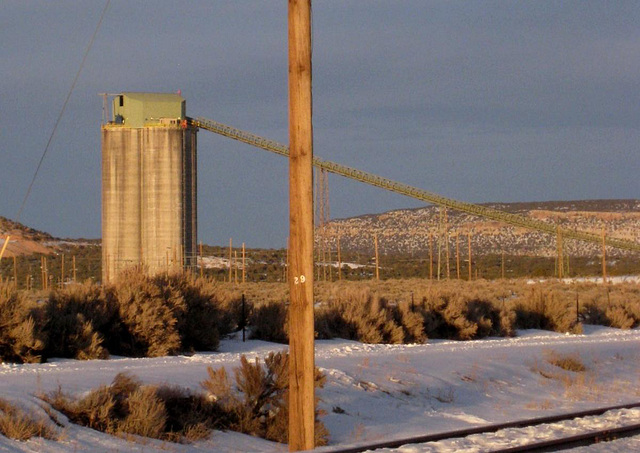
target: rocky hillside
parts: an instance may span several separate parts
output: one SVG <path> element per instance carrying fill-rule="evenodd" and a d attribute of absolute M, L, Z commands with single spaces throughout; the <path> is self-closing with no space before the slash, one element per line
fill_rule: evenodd
<path fill-rule="evenodd" d="M 0 216 L 0 249 L 3 245 L 8 234 L 10 238 L 4 257 L 26 255 L 30 255 L 35 253 L 46 254 L 53 253 L 53 249 L 47 244 L 54 242 L 55 238 L 48 234 L 25 226 L 19 223 L 17 223 Z"/>
<path fill-rule="evenodd" d="M 446 211 L 446 224 L 444 211 L 434 205 L 422 208 L 399 210 L 378 214 L 331 221 L 327 226 L 327 237 L 332 249 L 336 249 L 336 239 L 339 234 L 341 248 L 345 250 L 370 253 L 374 246 L 374 234 L 378 235 L 380 253 L 391 254 L 395 253 L 428 256 L 430 237 L 435 251 L 439 233 L 448 230 L 448 243 L 453 251 L 456 246 L 456 237 L 459 233 L 460 248 L 466 252 L 469 231 L 471 231 L 473 253 L 481 255 L 506 253 L 510 255 L 533 256 L 554 256 L 556 252 L 556 237 L 538 232 L 512 226 L 451 210 Z M 533 218 L 563 227 L 599 233 L 604 229 L 608 235 L 640 242 L 640 200 L 588 200 L 584 201 L 513 203 L 492 203 L 485 206 Z M 601 254 L 598 245 L 565 239 L 565 252 L 573 256 L 592 256 Z M 625 252 L 611 250 L 607 253 L 614 256 Z"/>

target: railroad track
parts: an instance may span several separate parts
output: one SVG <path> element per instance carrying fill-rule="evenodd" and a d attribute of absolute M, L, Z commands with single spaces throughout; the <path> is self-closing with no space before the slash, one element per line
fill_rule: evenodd
<path fill-rule="evenodd" d="M 633 403 L 557 415 L 477 427 L 440 433 L 394 440 L 334 450 L 330 450 L 330 453 L 357 453 L 386 448 L 397 448 L 410 444 L 420 444 L 458 438 L 462 438 L 473 435 L 494 433 L 505 429 L 530 427 L 572 420 L 590 416 L 598 416 L 613 410 L 640 408 L 640 403 Z M 621 427 L 600 429 L 562 438 L 533 442 L 529 444 L 505 448 L 488 449 L 486 453 L 547 452 L 553 452 L 632 436 L 640 434 L 640 419 L 638 423 Z"/>

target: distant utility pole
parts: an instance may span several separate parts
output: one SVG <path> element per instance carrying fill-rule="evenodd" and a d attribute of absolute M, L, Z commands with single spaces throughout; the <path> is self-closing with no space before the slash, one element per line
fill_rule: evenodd
<path fill-rule="evenodd" d="M 242 283 L 244 284 L 246 281 L 246 260 L 245 244 L 243 241 L 242 246 Z"/>
<path fill-rule="evenodd" d="M 471 228 L 468 233 L 468 260 L 469 264 L 468 271 L 468 280 L 471 281 L 472 279 L 472 258 L 471 237 L 472 235 Z"/>
<path fill-rule="evenodd" d="M 606 232 L 604 226 L 602 229 L 602 269 L 603 283 L 606 284 L 607 282 L 607 278 L 606 257 Z"/>
<path fill-rule="evenodd" d="M 311 65 L 311 0 L 288 0 L 288 35 L 289 51 L 288 55 L 289 89 L 289 130 L 290 258 L 290 271 L 289 278 L 290 300 L 289 314 L 290 318 L 289 423 L 289 451 L 295 451 L 314 449 L 314 424 L 315 418 L 314 373 L 315 365 L 314 352 L 313 273 L 314 224 L 313 219 L 313 163 Z"/>
<path fill-rule="evenodd" d="M 230 284 L 232 281 L 232 238 L 230 238 L 229 242 L 229 246 L 228 259 L 229 265 L 228 280 Z"/>
<path fill-rule="evenodd" d="M 557 277 L 560 279 L 564 278 L 564 264 L 563 249 L 564 249 L 562 233 L 559 226 L 557 228 L 557 260 L 556 258 L 557 264 Z"/>
<path fill-rule="evenodd" d="M 376 265 L 375 268 L 375 272 L 376 280 L 379 280 L 379 256 L 378 243 L 378 239 L 377 234 L 374 234 L 374 241 L 375 261 Z"/>
<path fill-rule="evenodd" d="M 432 280 L 433 278 L 433 247 L 432 234 L 430 231 L 429 236 L 429 279 Z"/>
<path fill-rule="evenodd" d="M 340 233 L 338 229 L 337 234 L 337 255 L 338 275 L 338 279 L 341 280 L 342 278 L 342 263 L 341 258 L 340 237 Z"/>
<path fill-rule="evenodd" d="M 460 272 L 460 260 L 459 239 L 459 232 L 460 231 L 456 232 L 456 266 L 457 278 L 459 281 L 461 277 Z"/>

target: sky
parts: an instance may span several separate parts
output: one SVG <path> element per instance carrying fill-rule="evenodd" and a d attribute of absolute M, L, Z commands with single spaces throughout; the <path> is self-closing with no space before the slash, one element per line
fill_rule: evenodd
<path fill-rule="evenodd" d="M 469 203 L 624 198 L 640 198 L 640 75 L 640 3 L 633 1 L 491 1 L 317 0 L 313 2 L 313 119 L 314 155 Z M 99 238 L 101 233 L 100 178 L 100 130 L 103 92 L 182 92 L 189 116 L 209 118 L 286 144 L 288 140 L 287 85 L 287 1 L 140 1 L 112 0 L 60 122 L 19 221 L 59 237 Z M 0 216 L 15 219 L 107 0 L 103 1 L 69 1 L 3 0 L 0 4 Z M 198 134 L 198 238 L 207 244 L 245 243 L 250 247 L 284 247 L 288 233 L 288 162 L 283 158 L 202 130 Z M 329 181 L 331 218 L 340 218 L 424 205 L 418 201 L 331 175 Z"/>

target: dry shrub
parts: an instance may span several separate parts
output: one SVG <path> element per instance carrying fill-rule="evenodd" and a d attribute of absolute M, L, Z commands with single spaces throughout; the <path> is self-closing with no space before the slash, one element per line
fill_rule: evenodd
<path fill-rule="evenodd" d="M 42 351 L 45 346 L 41 330 L 42 320 L 42 311 L 37 304 L 31 301 L 26 297 L 24 292 L 17 291 L 14 284 L 0 283 L 0 360 L 4 361 L 22 363 L 26 362 L 31 363 L 40 361 Z"/>
<path fill-rule="evenodd" d="M 448 327 L 448 330 L 453 333 L 446 337 L 461 340 L 468 340 L 476 338 L 478 330 L 478 324 L 468 318 L 467 308 L 467 301 L 459 295 L 457 295 L 445 301 L 446 303 L 441 313 Z"/>
<path fill-rule="evenodd" d="M 585 323 L 596 325 L 600 325 L 623 329 L 628 329 L 634 327 L 638 324 L 636 311 L 638 306 L 625 304 L 613 305 L 608 304 L 600 305 L 595 301 L 588 301 L 583 306 L 581 312 Z"/>
<path fill-rule="evenodd" d="M 45 420 L 31 416 L 19 408 L 5 400 L 0 398 L 0 433 L 8 438 L 21 441 L 25 441 L 33 437 L 42 437 L 48 439 L 57 439 L 58 436 Z"/>
<path fill-rule="evenodd" d="M 122 323 L 123 331 L 120 337 L 119 350 L 110 352 L 122 355 L 140 357 L 152 357 L 174 354 L 181 350 L 180 336 L 177 327 L 177 320 L 173 312 L 186 310 L 186 304 L 181 294 L 172 287 L 162 288 L 154 284 L 153 280 L 138 270 L 130 270 L 122 273 L 116 282 L 105 288 L 107 300 L 117 306 Z"/>
<path fill-rule="evenodd" d="M 405 333 L 402 327 L 397 324 L 394 318 L 394 311 L 389 305 L 387 301 L 378 297 L 367 288 L 363 288 L 359 290 L 349 290 L 341 292 L 325 303 L 318 313 L 319 321 L 316 325 L 320 337 L 327 338 L 336 337 L 355 340 L 370 344 L 383 343 L 400 343 L 404 341 Z"/>
<path fill-rule="evenodd" d="M 118 431 L 147 437 L 158 438 L 162 438 L 165 431 L 165 425 L 167 416 L 165 406 L 161 399 L 157 396 L 157 389 L 150 386 L 142 386 L 133 391 L 126 400 L 126 415 L 122 421 L 118 424 Z"/>
<path fill-rule="evenodd" d="M 288 310 L 282 302 L 271 302 L 253 309 L 248 321 L 251 326 L 251 336 L 252 338 L 275 342 L 284 344 L 288 342 Z"/>
<path fill-rule="evenodd" d="M 473 339 L 491 335 L 510 336 L 515 334 L 515 330 L 532 328 L 565 332 L 580 333 L 582 328 L 576 312 L 576 297 L 580 303 L 580 315 L 585 322 L 623 328 L 640 326 L 640 289 L 637 284 L 629 283 L 605 287 L 591 283 L 568 284 L 552 281 L 531 284 L 525 280 L 465 281 L 455 280 L 433 281 L 422 279 L 405 280 L 318 282 L 314 296 L 321 306 L 316 310 L 315 327 L 318 338 L 340 337 L 368 342 L 418 342 L 425 338 Z M 268 304 L 279 302 L 286 291 L 286 284 L 268 284 L 268 291 L 262 291 L 257 284 L 243 286 L 242 291 L 246 290 Z M 277 322 L 267 323 L 268 327 L 258 329 L 258 337 L 267 338 L 275 332 L 280 332 L 278 341 L 286 341 L 280 327 L 287 316 L 283 313 L 276 313 Z M 422 316 L 422 330 L 419 321 L 415 315 Z M 416 301 L 409 310 L 411 299 Z"/>
<path fill-rule="evenodd" d="M 636 325 L 636 321 L 633 315 L 628 311 L 626 306 L 622 305 L 608 307 L 605 313 L 609 326 L 621 329 L 628 329 L 633 327 Z"/>
<path fill-rule="evenodd" d="M 194 392 L 174 386 L 165 386 L 157 388 L 156 393 L 158 398 L 163 402 L 166 412 L 165 430 L 167 439 L 177 441 L 181 440 L 192 441 L 208 438 L 212 429 L 224 429 L 228 424 L 224 413 L 219 406 L 206 398 L 204 394 Z"/>
<path fill-rule="evenodd" d="M 139 269 L 131 269 L 122 273 L 116 281 L 103 289 L 95 284 L 75 285 L 53 292 L 47 305 L 47 332 L 50 338 L 47 357 L 103 358 L 109 353 L 128 356 L 161 356 L 185 351 L 214 350 L 218 347 L 220 336 L 229 332 L 235 324 L 235 305 L 239 304 L 223 290 L 220 298 L 217 286 L 207 279 L 195 279 L 192 275 L 173 274 L 150 277 Z"/>
<path fill-rule="evenodd" d="M 41 350 L 43 358 L 66 357 L 80 359 L 107 358 L 109 353 L 135 357 L 158 356 L 201 350 L 214 350 L 219 346 L 220 337 L 239 327 L 241 315 L 240 295 L 221 287 L 211 280 L 194 278 L 191 274 L 148 277 L 141 269 L 129 269 L 121 274 L 115 282 L 104 287 L 90 283 L 71 285 L 52 291 L 48 300 L 40 306 L 28 300 L 23 292 L 16 292 L 10 284 L 0 286 L 0 359 L 12 361 L 39 361 Z"/>
<path fill-rule="evenodd" d="M 506 336 L 513 335 L 513 326 L 514 318 L 510 315 L 509 310 L 498 308 L 497 304 L 478 296 L 462 294 L 448 290 L 433 290 L 423 296 L 420 307 L 424 318 L 425 331 L 428 337 L 463 340 L 468 340 L 490 336 Z"/>
<path fill-rule="evenodd" d="M 228 415 L 230 429 L 284 443 L 288 442 L 288 416 L 289 355 L 284 352 L 270 354 L 264 358 L 264 367 L 257 357 L 253 363 L 242 356 L 240 367 L 234 370 L 235 388 L 232 387 L 227 374 L 224 368 L 217 370 L 208 367 L 208 378 L 200 384 L 208 392 L 210 399 L 215 401 Z M 328 438 L 328 431 L 318 419 L 320 413 L 316 410 L 315 433 L 315 446 L 326 445 Z M 315 386 L 322 388 L 326 377 L 316 369 L 315 374 Z"/>
<path fill-rule="evenodd" d="M 141 384 L 139 380 L 127 374 L 119 373 L 110 386 L 102 386 L 90 392 L 82 398 L 75 400 L 60 390 L 42 397 L 55 409 L 65 414 L 71 422 L 114 435 L 130 434 L 172 441 L 194 440 L 208 436 L 213 425 L 210 421 L 213 411 L 207 409 L 207 405 L 202 395 L 193 395 L 185 390 L 180 390 L 169 387 L 159 387 Z"/>
<path fill-rule="evenodd" d="M 181 349 L 185 351 L 208 350 L 216 350 L 219 344 L 220 336 L 229 333 L 236 321 L 231 314 L 231 301 L 227 301 L 226 306 L 221 303 L 217 294 L 217 288 L 213 282 L 203 279 L 197 279 L 190 275 L 173 274 L 168 276 L 162 275 L 155 277 L 154 282 L 159 288 L 165 300 L 172 308 L 176 321 L 176 326 L 181 342 Z"/>
<path fill-rule="evenodd" d="M 359 288 L 347 287 L 335 292 L 316 314 L 316 330 L 319 338 L 330 338 L 337 337 L 356 340 L 368 343 L 408 343 L 423 342 L 428 338 L 441 338 L 466 340 L 494 335 L 508 336 L 514 334 L 515 316 L 512 311 L 474 293 L 468 294 L 462 293 L 454 288 L 432 288 L 422 293 L 418 302 L 401 301 L 392 303 L 361 284 Z"/>
<path fill-rule="evenodd" d="M 172 441 L 193 441 L 208 437 L 212 429 L 230 429 L 280 442 L 287 442 L 288 422 L 288 393 L 289 371 L 288 353 L 270 353 L 264 360 L 264 367 L 258 358 L 253 363 L 242 356 L 240 366 L 234 370 L 235 384 L 232 388 L 224 368 L 219 370 L 207 369 L 209 377 L 201 384 L 208 393 L 191 391 L 172 386 L 162 386 L 142 385 L 138 379 L 125 373 L 117 374 L 110 386 L 101 386 L 80 398 L 75 399 L 60 390 L 40 397 L 56 410 L 64 413 L 71 422 L 114 435 L 130 434 Z M 320 413 L 316 412 L 316 444 L 325 445 L 329 434 L 323 424 L 317 420 Z M 316 369 L 315 380 L 316 387 L 323 387 L 325 376 Z"/>
<path fill-rule="evenodd" d="M 400 325 L 403 330 L 404 336 L 404 343 L 422 343 L 427 340 L 424 327 L 424 317 L 414 305 L 407 302 L 398 303 L 393 311 L 394 319 L 398 325 Z"/>
<path fill-rule="evenodd" d="M 44 329 L 47 339 L 47 346 L 44 353 L 45 357 L 65 357 L 81 359 L 103 359 L 108 357 L 108 350 L 103 346 L 104 338 L 117 338 L 118 333 L 119 320 L 117 307 L 105 299 L 101 286 L 88 282 L 84 284 L 72 285 L 52 292 L 45 307 L 45 317 L 46 321 Z"/>
<path fill-rule="evenodd" d="M 118 426 L 120 422 L 126 415 L 126 401 L 130 394 L 140 387 L 140 382 L 126 373 L 119 373 L 114 379 L 110 386 L 101 386 L 91 391 L 82 398 L 75 400 L 70 396 L 64 393 L 61 388 L 49 394 L 42 396 L 43 400 L 50 404 L 54 409 L 63 413 L 71 422 L 100 431 L 114 434 L 118 433 Z"/>
<path fill-rule="evenodd" d="M 546 290 L 542 288 L 532 288 L 515 302 L 516 322 L 518 328 L 526 329 L 530 328 L 548 330 L 559 332 L 581 332 L 581 327 L 577 322 L 575 310 L 575 303 L 570 294 L 552 290 Z"/>
<path fill-rule="evenodd" d="M 587 293 L 581 312 L 585 323 L 601 325 L 623 329 L 627 329 L 637 327 L 640 323 L 640 303 L 637 288 L 621 286 L 600 288 L 598 291 L 594 290 Z"/>

